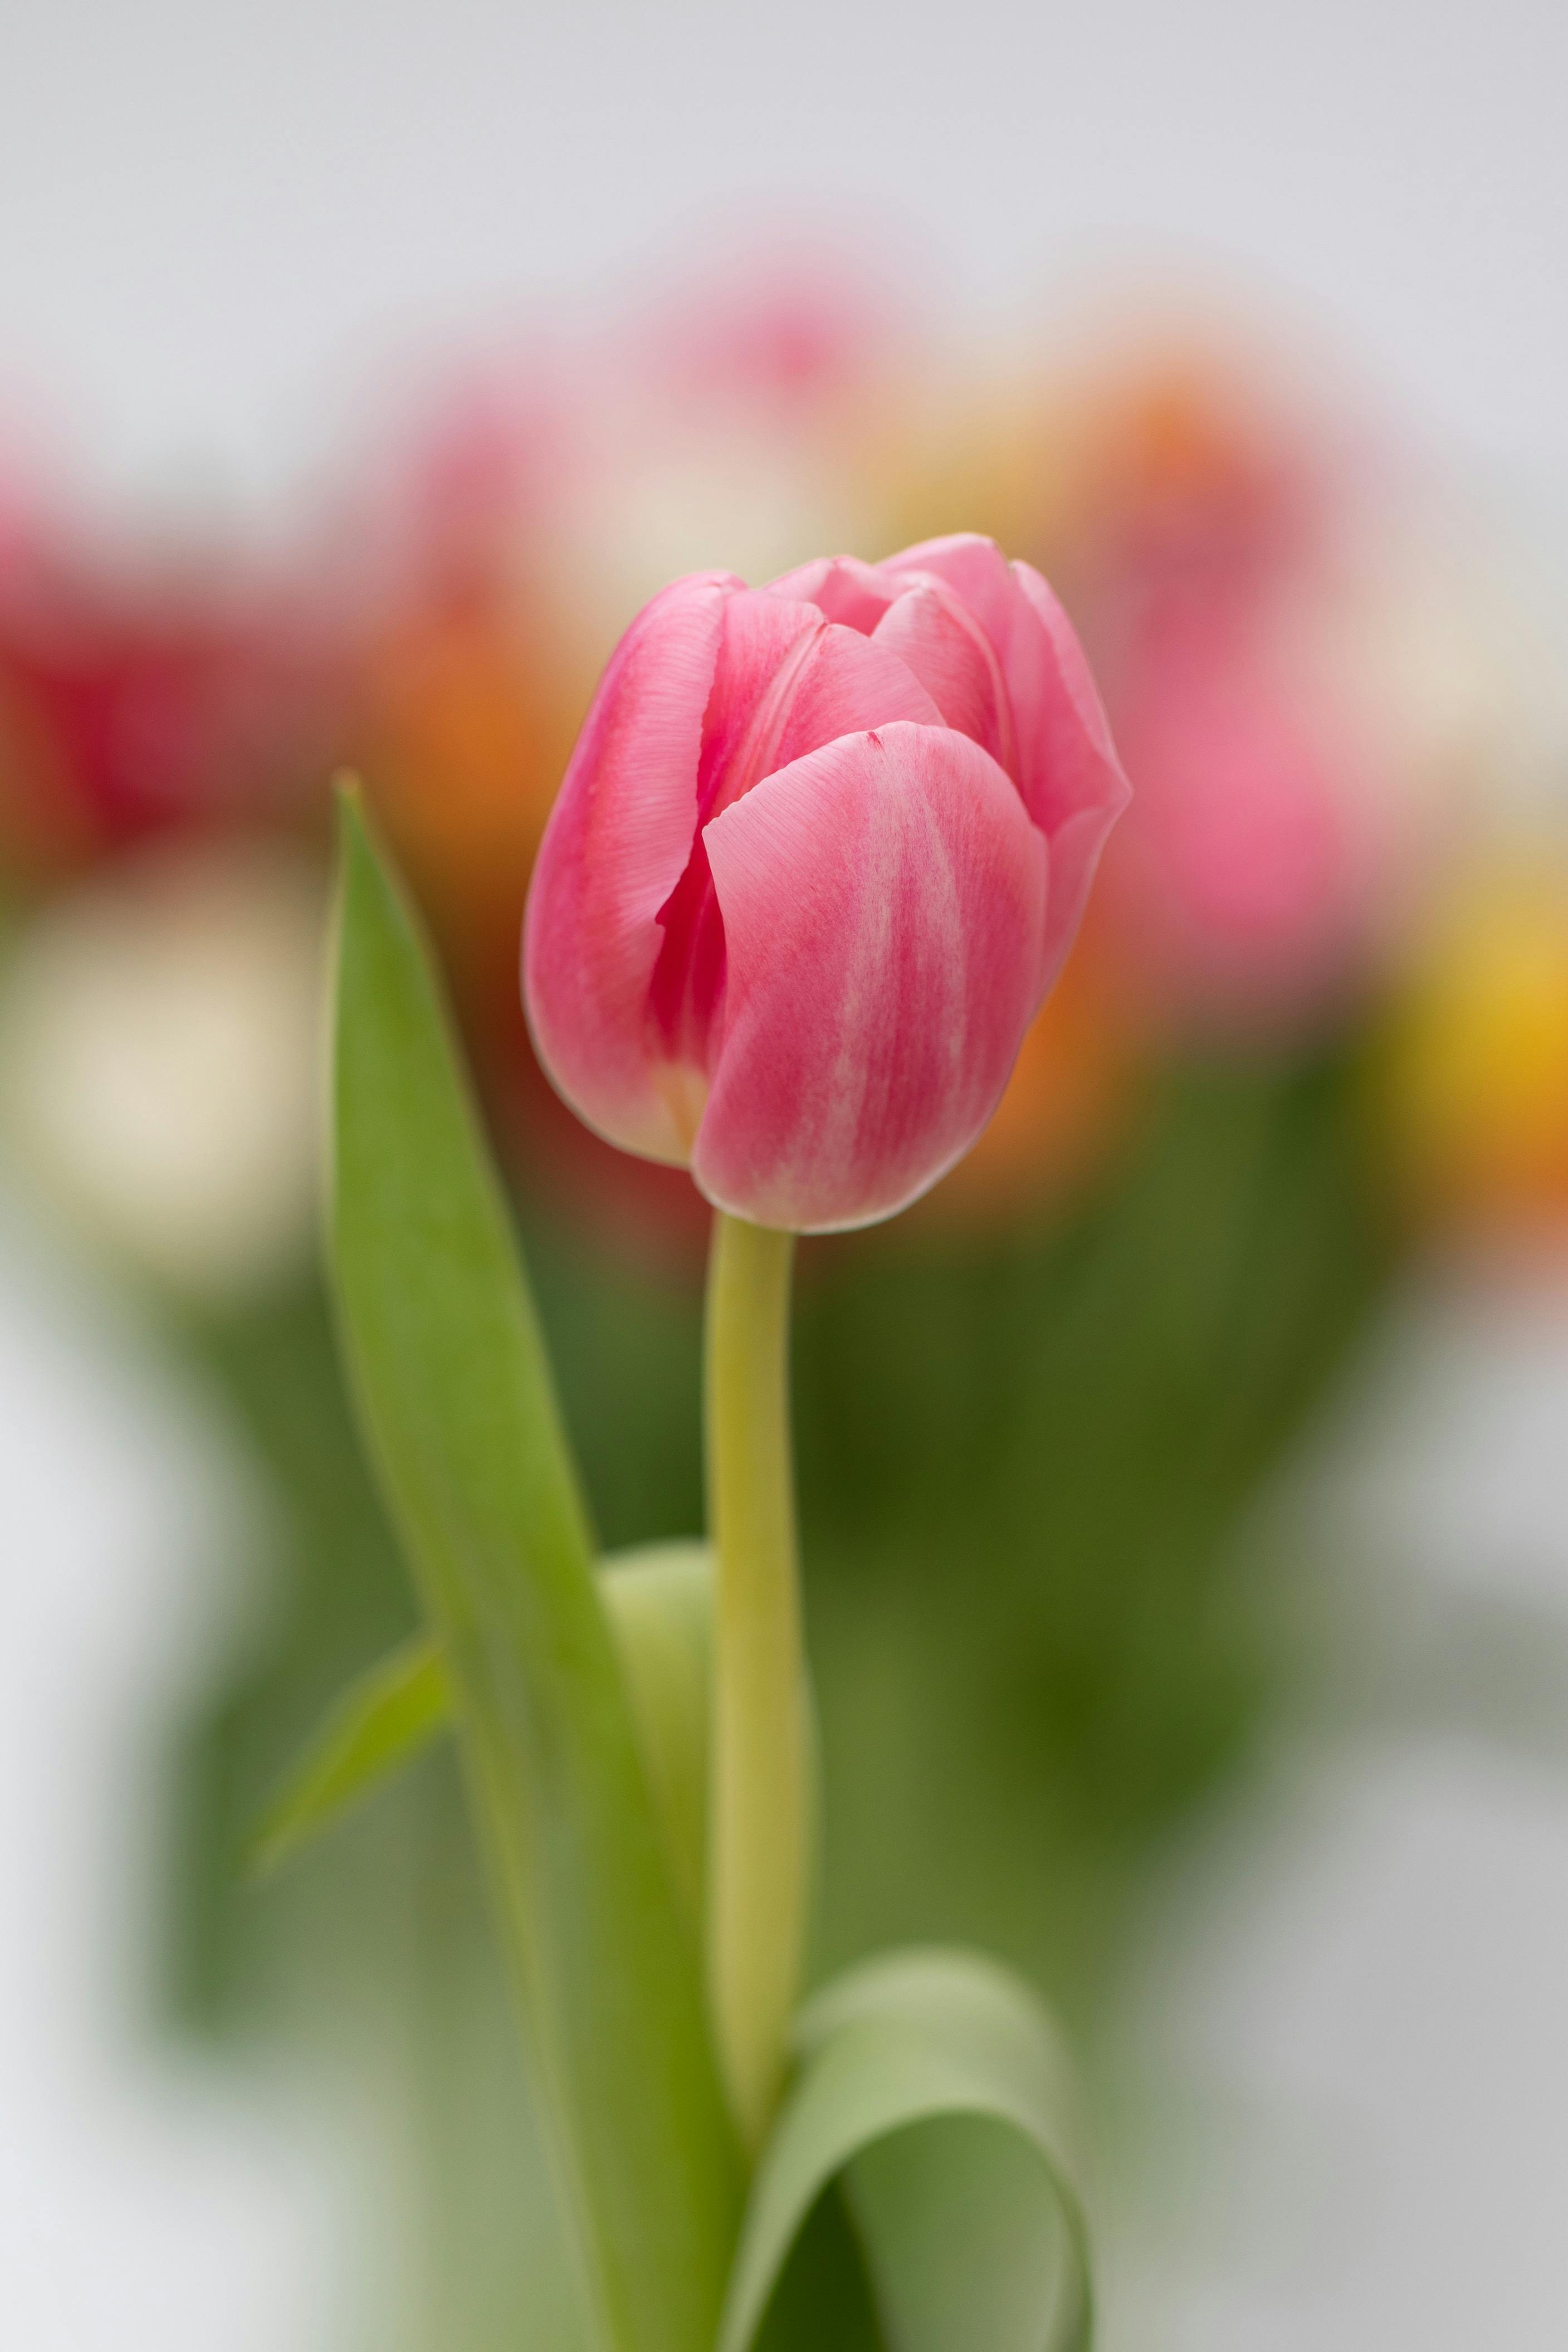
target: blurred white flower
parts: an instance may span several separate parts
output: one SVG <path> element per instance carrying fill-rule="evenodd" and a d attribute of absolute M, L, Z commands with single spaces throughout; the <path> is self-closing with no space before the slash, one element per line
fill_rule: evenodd
<path fill-rule="evenodd" d="M 1297 618 L 1294 651 L 1320 692 L 1352 719 L 1385 788 L 1380 805 L 1361 810 L 1360 823 L 1382 845 L 1383 923 L 1396 961 L 1402 960 L 1432 908 L 1469 871 L 1477 853 L 1561 824 L 1568 766 L 1568 682 L 1558 650 L 1568 609 L 1568 582 L 1549 497 L 1542 493 L 1536 516 L 1521 515 L 1493 484 L 1428 484 L 1397 513 L 1374 512 L 1330 594 Z"/>
<path fill-rule="evenodd" d="M 652 446 L 622 444 L 607 453 L 611 460 L 588 472 L 561 550 L 563 563 L 575 560 L 576 586 L 601 634 L 612 635 L 637 606 L 679 573 L 707 569 L 730 570 L 755 585 L 801 561 L 801 548 L 860 546 L 874 537 L 876 519 L 849 484 L 836 481 L 821 450 L 786 446 L 781 435 L 734 423 L 702 436 L 675 434 Z"/>
<path fill-rule="evenodd" d="M 308 1250 L 317 1193 L 324 891 L 319 870 L 300 853 L 243 840 L 153 851 L 38 916 L 16 943 L 0 993 L 0 1110 L 12 1146 L 56 1210 L 150 1275 L 187 1296 L 214 1302 L 245 1295 L 291 1271 Z"/>

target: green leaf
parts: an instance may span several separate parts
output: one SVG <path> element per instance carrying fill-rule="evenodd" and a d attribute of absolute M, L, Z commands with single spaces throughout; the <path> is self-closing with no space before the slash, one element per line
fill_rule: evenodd
<path fill-rule="evenodd" d="M 607 1557 L 600 1565 L 600 1585 L 622 1663 L 652 1789 L 665 1834 L 673 1874 L 695 1932 L 700 1931 L 706 1870 L 713 1595 L 713 1556 L 706 1542 L 674 1541 L 638 1547 Z"/>
<path fill-rule="evenodd" d="M 673 1882 L 621 1664 L 595 1584 L 588 1529 L 507 1213 L 455 1055 L 424 949 L 350 799 L 345 799 L 337 1006 L 332 1244 L 344 1342 L 366 1435 L 450 1677 L 460 1744 L 518 1991 L 537 2097 L 549 2131 L 603 2345 L 614 2352 L 691 2352 L 712 2342 L 737 2216 L 739 2168 L 706 2031 L 696 1949 Z"/>
<path fill-rule="evenodd" d="M 788 2287 L 792 2257 L 826 2194 L 840 2183 L 856 2222 L 886 2340 L 909 2352 L 1082 2352 L 1091 2340 L 1091 2297 L 1068 2070 L 1051 2022 L 1027 1986 L 993 1962 L 964 1952 L 915 1950 L 873 1960 L 835 1981 L 806 2007 L 798 2027 L 799 2074 L 758 2165 L 716 2352 L 749 2352 Z"/>
<path fill-rule="evenodd" d="M 600 1561 L 599 1580 L 677 1888 L 695 1927 L 700 1924 L 706 1851 L 713 1591 L 711 1551 L 703 1542 L 686 1539 L 630 1549 Z M 284 1864 L 404 1768 L 451 1724 L 450 1692 L 439 1651 L 428 1637 L 416 1637 L 371 1666 L 345 1689 L 312 1737 L 253 1835 L 248 1853 L 252 1874 L 265 1876 Z"/>
<path fill-rule="evenodd" d="M 248 1861 L 253 1875 L 269 1875 L 363 1798 L 397 1773 L 449 1725 L 450 1708 L 444 1667 L 435 1644 L 423 1635 L 408 1642 L 365 1671 L 342 1693 L 306 1748 L 257 1827 L 249 1847 Z"/>
<path fill-rule="evenodd" d="M 768 2302 L 755 2352 L 890 2352 L 890 2343 L 875 2303 L 862 2237 L 849 2209 L 843 2179 L 825 2189 L 807 2215 Z"/>

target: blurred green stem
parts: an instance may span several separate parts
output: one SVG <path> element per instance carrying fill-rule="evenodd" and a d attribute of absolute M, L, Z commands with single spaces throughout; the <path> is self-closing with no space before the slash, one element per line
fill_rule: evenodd
<path fill-rule="evenodd" d="M 793 1237 L 717 1213 L 710 1258 L 706 1338 L 706 1427 L 709 1528 L 717 1560 L 707 1948 L 709 2000 L 721 2067 L 742 2137 L 754 2152 L 769 2125 L 783 2079 L 789 2031 L 801 1972 L 810 1846 L 808 1712 L 801 1627 L 789 1400 L 789 1309 Z"/>

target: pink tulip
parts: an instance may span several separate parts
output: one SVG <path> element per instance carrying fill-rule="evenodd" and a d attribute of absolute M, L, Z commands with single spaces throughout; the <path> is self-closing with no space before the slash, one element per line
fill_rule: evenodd
<path fill-rule="evenodd" d="M 620 1147 L 685 1165 L 715 1205 L 756 1223 L 808 1233 L 855 1227 L 894 1213 L 936 1181 L 973 1143 L 999 1099 L 1022 1039 L 1074 936 L 1102 845 L 1127 794 L 1097 695 L 1072 628 L 1042 578 L 980 537 L 936 540 L 874 566 L 847 557 L 813 562 L 756 592 L 725 573 L 682 578 L 645 606 L 617 648 L 593 703 L 541 845 L 524 930 L 524 990 L 538 1053 L 559 1090 L 590 1125 Z"/>

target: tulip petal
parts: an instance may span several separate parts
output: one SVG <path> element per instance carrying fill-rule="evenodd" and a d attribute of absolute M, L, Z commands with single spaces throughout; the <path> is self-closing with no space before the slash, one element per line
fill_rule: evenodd
<path fill-rule="evenodd" d="M 1076 934 L 1106 838 L 1131 796 L 1085 656 L 1067 614 L 1040 574 L 1020 561 L 1010 567 L 1019 593 L 1014 625 L 1002 658 L 1020 751 L 1019 786 L 1030 813 L 1051 844 L 1051 896 L 1040 985 L 1042 993 L 1051 985 Z"/>
<path fill-rule="evenodd" d="M 980 744 L 1010 775 L 1014 768 L 1013 727 L 998 661 L 982 628 L 935 575 L 924 583 L 914 584 L 892 605 L 876 628 L 874 643 L 896 653 L 931 694 L 944 721 Z"/>
<path fill-rule="evenodd" d="M 895 580 L 912 572 L 927 572 L 940 580 L 981 625 L 999 658 L 1003 657 L 1012 626 L 1017 591 L 1007 560 L 992 540 L 977 533 L 956 533 L 918 543 L 884 561 L 877 569 Z"/>
<path fill-rule="evenodd" d="M 722 1039 L 692 1162 L 696 1181 L 716 1205 L 758 1223 L 806 1232 L 850 1228 L 894 1213 L 932 1184 L 973 1142 L 1001 1095 L 1034 1005 L 1046 911 L 1046 845 L 1004 772 L 967 737 L 936 727 L 897 723 L 831 742 L 767 778 L 710 824 L 704 834 L 727 933 L 728 972 Z"/>
<path fill-rule="evenodd" d="M 817 606 L 764 591 L 737 593 L 727 606 L 714 688 L 705 726 L 699 802 L 705 824 L 768 774 L 836 737 L 900 719 L 939 725 L 942 718 L 933 699 L 896 654 L 852 627 L 827 622 Z"/>
<path fill-rule="evenodd" d="M 742 589 L 725 607 L 711 693 L 703 723 L 698 802 L 703 823 L 776 762 L 768 756 L 770 738 L 775 738 L 795 673 L 824 625 L 821 614 L 811 604 Z"/>
<path fill-rule="evenodd" d="M 812 604 L 829 619 L 870 635 L 897 593 L 881 574 L 881 569 L 854 557 L 824 558 L 804 564 L 769 583 L 763 593 Z"/>
<path fill-rule="evenodd" d="M 657 918 L 686 866 L 697 821 L 697 783 L 705 714 L 714 679 L 725 606 L 742 584 L 725 574 L 702 574 L 677 581 L 644 608 L 621 642 L 596 695 L 540 847 L 528 900 L 524 940 L 524 991 L 536 1049 L 555 1087 L 588 1124 L 621 1147 L 657 1159 L 685 1160 L 686 1141 L 646 1051 L 647 990 L 664 937 Z"/>
<path fill-rule="evenodd" d="M 1032 818 L 1051 841 L 1051 898 L 1040 979 L 1040 996 L 1051 987 L 1078 929 L 1104 841 L 1130 795 L 1085 657 L 1068 616 L 1042 577 L 1026 562 L 1009 563 L 993 541 L 976 534 L 957 534 L 913 546 L 879 568 L 895 577 L 924 572 L 938 578 L 981 624 L 1000 665 L 1015 731 L 1016 757 L 1008 762 Z"/>
<path fill-rule="evenodd" d="M 747 592 L 732 597 L 725 611 L 719 657 L 707 713 L 698 799 L 702 826 L 754 787 L 764 776 L 838 737 L 898 719 L 939 726 L 942 719 L 934 701 L 896 655 L 848 627 L 826 623 L 815 607 Z M 648 1002 L 652 1026 L 671 1063 L 706 1074 L 714 1022 L 722 1010 L 727 968 L 724 928 L 715 898 L 704 834 L 698 831 L 681 879 L 658 915 L 664 937 L 651 979 Z M 689 1112 L 691 1089 L 676 1094 L 677 1108 Z"/>
<path fill-rule="evenodd" d="M 903 721 L 927 727 L 941 727 L 944 717 L 932 695 L 894 649 L 846 626 L 830 623 L 821 629 L 795 680 L 783 723 L 772 745 L 767 772 L 773 772 L 840 737 Z"/>

